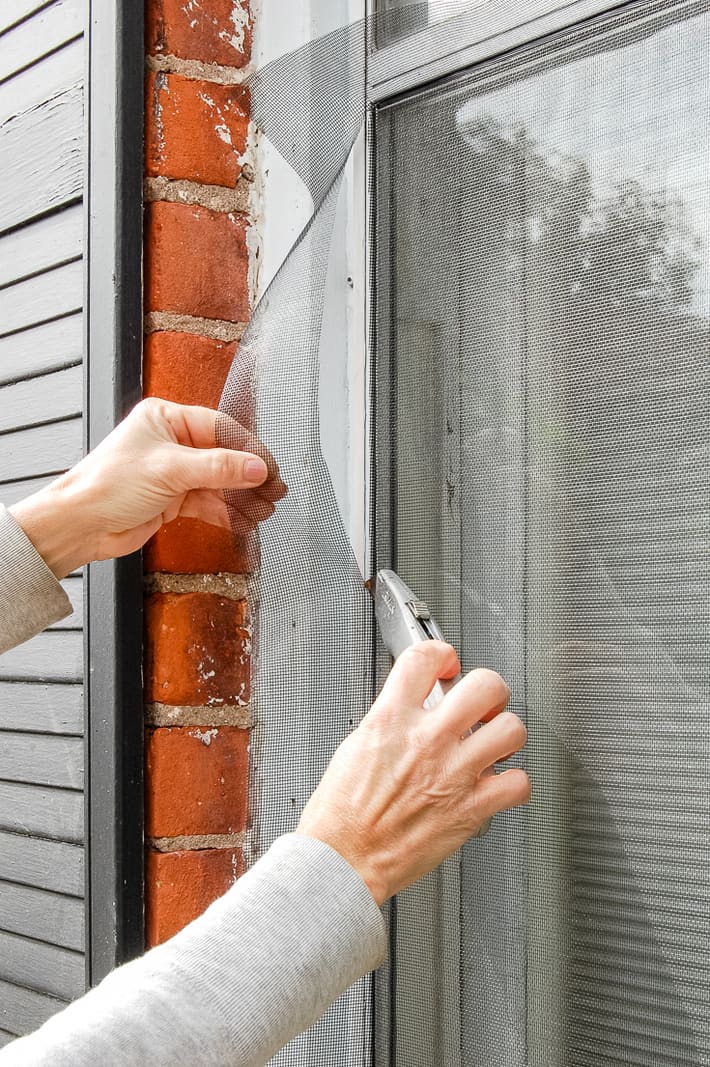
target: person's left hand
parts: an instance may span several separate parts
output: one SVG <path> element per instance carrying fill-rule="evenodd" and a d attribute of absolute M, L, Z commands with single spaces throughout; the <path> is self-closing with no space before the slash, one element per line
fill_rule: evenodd
<path fill-rule="evenodd" d="M 9 509 L 57 577 L 61 578 L 86 562 L 125 555 L 139 549 L 162 525 L 180 516 L 195 517 L 230 529 L 231 523 L 221 490 L 238 489 L 251 491 L 243 511 L 252 527 L 272 514 L 275 503 L 287 493 L 272 456 L 244 430 L 238 435 L 259 449 L 259 454 L 216 447 L 216 421 L 228 417 L 208 408 L 185 406 L 152 397 L 139 403 L 115 430 L 78 464 L 41 491 Z"/>

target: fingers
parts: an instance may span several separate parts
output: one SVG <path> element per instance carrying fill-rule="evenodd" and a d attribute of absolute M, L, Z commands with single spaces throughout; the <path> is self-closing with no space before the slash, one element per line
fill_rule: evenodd
<path fill-rule="evenodd" d="M 196 489 L 187 493 L 181 503 L 179 509 L 179 514 L 184 517 L 199 519 L 212 525 L 230 529 L 229 515 L 226 503 L 219 491 L 203 489 Z M 169 521 L 170 515 L 166 512 L 164 520 Z"/>
<path fill-rule="evenodd" d="M 513 768 L 494 775 L 481 778 L 477 784 L 475 791 L 476 814 L 480 824 L 499 812 L 511 809 L 519 805 L 528 803 L 531 795 L 531 788 L 530 781 L 526 772 L 518 768 Z"/>
<path fill-rule="evenodd" d="M 478 668 L 470 672 L 451 688 L 435 712 L 436 719 L 430 723 L 432 729 L 449 731 L 457 738 L 461 738 L 471 727 L 482 720 L 498 714 L 507 704 L 510 697 L 510 690 L 501 676 L 494 671 L 486 668 Z"/>
<path fill-rule="evenodd" d="M 378 703 L 392 701 L 410 706 L 421 706 L 438 680 L 454 677 L 460 669 L 458 658 L 452 647 L 440 641 L 425 641 L 407 648 L 397 659 L 382 689 Z"/>
<path fill-rule="evenodd" d="M 188 451 L 203 450 L 208 458 L 202 457 L 184 471 L 186 482 L 181 488 L 185 491 L 201 487 L 217 489 L 250 489 L 261 485 L 261 495 L 272 502 L 276 502 L 284 497 L 288 490 L 280 476 L 278 466 L 273 456 L 255 435 L 225 413 L 199 406 L 182 405 L 158 398 L 148 398 L 137 405 L 129 418 L 149 424 L 160 439 L 166 437 Z M 196 481 L 198 469 L 215 472 L 210 480 Z M 245 465 L 247 461 L 253 462 L 253 468 L 246 472 Z M 232 462 L 224 456 L 238 457 Z"/>
<path fill-rule="evenodd" d="M 460 743 L 459 754 L 460 758 L 474 774 L 479 774 L 488 767 L 507 758 L 525 745 L 527 738 L 527 728 L 516 715 L 510 712 L 503 712 L 489 722 L 484 724 L 469 737 L 464 738 Z"/>
<path fill-rule="evenodd" d="M 287 495 L 288 489 L 286 485 L 278 475 L 278 468 L 275 477 L 271 476 L 271 470 L 266 481 L 259 488 L 259 495 L 264 498 L 274 503 L 278 502 Z"/>
<path fill-rule="evenodd" d="M 183 405 L 159 398 L 150 397 L 143 400 L 134 410 L 134 416 L 148 420 L 158 427 L 161 423 L 169 428 L 175 441 L 182 445 L 203 449 L 216 447 L 216 422 L 219 413 L 207 407 Z"/>
<path fill-rule="evenodd" d="M 218 489 L 238 489 L 251 488 L 261 485 L 268 475 L 267 464 L 253 453 L 232 451 L 227 449 L 213 448 L 208 449 L 177 446 L 171 454 L 175 468 L 174 474 L 181 490 L 186 491 L 199 488 Z"/>
<path fill-rule="evenodd" d="M 268 498 L 274 501 L 281 499 L 287 492 L 287 487 L 280 477 L 279 468 L 273 455 L 258 437 L 224 412 L 218 412 L 215 429 L 216 444 L 220 446 L 241 451 L 248 451 L 262 458 L 266 464 L 269 472 L 269 476 L 261 491 L 264 495 L 269 494 Z"/>

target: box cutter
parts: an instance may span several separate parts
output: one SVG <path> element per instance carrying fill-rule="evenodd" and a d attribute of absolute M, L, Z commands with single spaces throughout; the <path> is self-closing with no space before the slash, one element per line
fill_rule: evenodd
<path fill-rule="evenodd" d="M 374 599 L 376 616 L 383 642 L 394 660 L 408 647 L 416 643 L 429 640 L 446 640 L 425 602 L 417 597 L 393 570 L 381 570 L 365 584 Z M 423 707 L 433 710 L 441 701 L 449 690 L 461 677 L 459 673 L 454 679 L 437 681 Z M 464 737 L 472 735 L 482 725 L 478 722 L 467 731 Z M 482 825 L 476 836 L 480 836 L 486 832 L 491 820 Z M 489 775 L 496 773 L 491 766 L 482 773 Z"/>

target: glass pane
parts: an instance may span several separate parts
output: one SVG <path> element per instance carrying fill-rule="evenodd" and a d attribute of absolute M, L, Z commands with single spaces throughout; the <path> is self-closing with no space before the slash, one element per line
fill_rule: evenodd
<path fill-rule="evenodd" d="M 379 110 L 377 124 L 378 545 L 381 565 L 392 564 L 437 613 L 468 668 L 483 664 L 499 669 L 512 685 L 512 708 L 528 720 L 529 742 L 525 759 L 535 785 L 530 809 L 498 817 L 486 838 L 470 843 L 444 873 L 404 895 L 397 907 L 396 1065 L 475 1067 L 595 1067 L 618 1064 L 671 1067 L 710 1064 L 710 651 L 710 182 L 710 6 L 705 3 L 633 5 L 633 13 L 597 22 L 550 45 L 493 64 Z"/>

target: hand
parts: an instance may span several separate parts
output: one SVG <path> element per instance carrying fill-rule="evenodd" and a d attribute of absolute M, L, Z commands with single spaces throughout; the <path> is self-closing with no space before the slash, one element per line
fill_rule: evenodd
<path fill-rule="evenodd" d="M 225 489 L 249 489 L 241 511 L 252 527 L 272 514 L 275 502 L 287 492 L 272 456 L 259 444 L 259 454 L 216 447 L 215 426 L 229 417 L 206 408 L 184 406 L 153 398 L 142 401 L 115 430 L 77 465 L 41 491 L 9 509 L 58 579 L 89 561 L 123 556 L 138 549 L 163 525 L 181 514 L 230 528 L 229 513 L 221 492 Z M 257 446 L 256 439 L 234 423 L 240 438 Z"/>
<path fill-rule="evenodd" d="M 460 669 L 455 651 L 445 643 L 429 641 L 411 647 L 399 657 L 375 704 L 357 729 L 341 744 L 303 813 L 297 832 L 323 840 L 341 854 L 362 876 L 378 905 L 424 875 L 453 853 L 495 813 L 529 801 L 530 785 L 526 772 L 512 768 L 492 777 L 482 772 L 524 746 L 527 729 L 516 715 L 503 711 L 509 699 L 509 688 L 498 674 L 485 668 L 472 671 L 453 687 L 434 711 L 424 710 L 423 703 L 438 679 L 452 679 Z M 473 724 L 483 723 L 471 736 L 463 736 Z"/>

